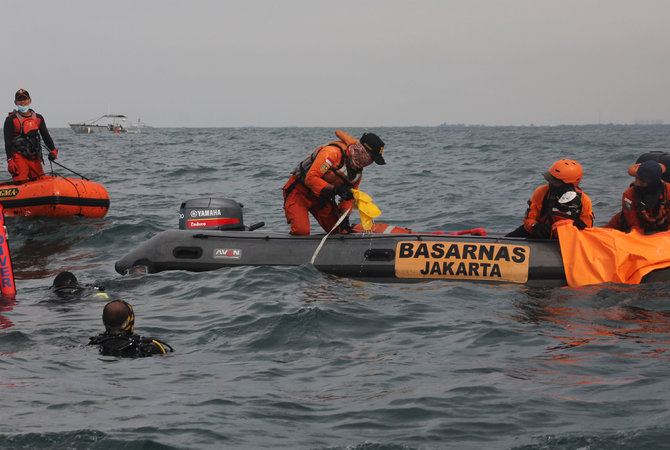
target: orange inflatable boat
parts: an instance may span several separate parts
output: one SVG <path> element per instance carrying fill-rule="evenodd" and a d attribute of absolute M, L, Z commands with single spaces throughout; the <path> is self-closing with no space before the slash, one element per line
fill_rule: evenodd
<path fill-rule="evenodd" d="M 0 203 L 3 207 L 5 216 L 39 216 L 62 217 L 81 216 L 93 218 L 100 218 L 105 216 L 110 204 L 108 193 L 103 186 L 90 180 L 46 175 L 24 183 L 0 183 Z"/>

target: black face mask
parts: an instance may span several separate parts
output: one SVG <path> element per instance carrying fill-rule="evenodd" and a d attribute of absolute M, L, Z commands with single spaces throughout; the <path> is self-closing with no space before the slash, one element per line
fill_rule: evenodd
<path fill-rule="evenodd" d="M 635 196 L 643 208 L 647 209 L 655 207 L 659 202 L 662 191 L 663 186 L 661 180 L 651 183 L 644 187 L 634 186 L 634 190 Z"/>
<path fill-rule="evenodd" d="M 61 298 L 69 298 L 81 295 L 84 289 L 82 287 L 75 285 L 71 286 L 62 286 L 54 288 L 53 290 L 56 295 Z"/>
<path fill-rule="evenodd" d="M 572 184 L 562 183 L 562 184 L 558 186 L 553 186 L 555 185 L 550 183 L 549 185 L 549 189 L 550 193 L 558 198 L 559 198 L 568 191 L 575 190 L 574 186 Z"/>

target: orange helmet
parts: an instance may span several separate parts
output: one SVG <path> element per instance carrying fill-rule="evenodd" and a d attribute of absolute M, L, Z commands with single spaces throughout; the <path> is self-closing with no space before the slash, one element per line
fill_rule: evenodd
<path fill-rule="evenodd" d="M 549 171 L 543 174 L 545 178 L 550 182 L 558 180 L 568 184 L 572 184 L 576 186 L 580 183 L 583 175 L 583 170 L 580 164 L 574 160 L 566 159 L 562 159 L 557 161 L 550 167 Z"/>

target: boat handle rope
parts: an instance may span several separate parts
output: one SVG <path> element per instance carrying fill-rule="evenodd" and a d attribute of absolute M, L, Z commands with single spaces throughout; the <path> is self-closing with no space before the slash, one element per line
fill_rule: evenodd
<path fill-rule="evenodd" d="M 311 264 L 313 265 L 317 255 L 320 251 L 326 240 L 333 231 L 338 228 L 338 227 L 348 215 L 352 208 L 351 206 L 344 214 L 342 214 L 331 230 L 324 236 L 319 245 L 316 249 L 310 261 Z"/>
<path fill-rule="evenodd" d="M 54 174 L 53 171 L 53 164 L 55 164 L 69 171 L 85 180 L 90 181 L 90 179 L 70 169 L 55 161 L 49 160 L 52 175 Z M 48 147 L 42 142 L 41 144 L 42 148 L 43 149 L 49 151 Z"/>
<path fill-rule="evenodd" d="M 50 163 L 55 164 L 69 171 L 85 180 L 90 181 L 90 179 L 70 169 L 55 161 L 50 161 Z M 53 174 L 53 170 L 52 168 L 52 172 Z"/>

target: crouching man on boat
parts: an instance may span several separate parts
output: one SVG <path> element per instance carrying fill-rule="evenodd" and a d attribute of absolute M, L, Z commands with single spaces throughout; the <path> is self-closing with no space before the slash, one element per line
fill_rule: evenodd
<path fill-rule="evenodd" d="M 4 137 L 6 154 L 8 159 L 8 171 L 12 176 L 14 182 L 22 182 L 39 177 L 45 173 L 42 166 L 43 158 L 40 135 L 49 151 L 48 159 L 53 162 L 57 157 L 58 152 L 50 135 L 42 115 L 29 108 L 31 101 L 28 91 L 21 89 L 15 93 L 15 101 L 16 109 L 9 113 L 4 124 Z"/>
<path fill-rule="evenodd" d="M 101 354 L 108 356 L 129 357 L 144 357 L 157 354 L 161 355 L 173 351 L 172 347 L 166 343 L 153 338 L 147 338 L 134 334 L 134 314 L 132 306 L 123 300 L 115 300 L 106 304 L 103 310 L 103 322 L 106 331 L 100 335 L 90 338 L 89 345 L 97 345 Z"/>
<path fill-rule="evenodd" d="M 324 230 L 330 232 L 343 214 L 351 207 L 353 196 L 351 189 L 357 189 L 361 180 L 363 168 L 374 162 L 381 165 L 386 164 L 383 157 L 384 143 L 377 135 L 365 132 L 359 141 L 340 129 L 334 132 L 339 140 L 317 148 L 313 153 L 297 165 L 283 189 L 285 214 L 293 235 L 310 235 L 309 213 L 313 215 Z M 335 232 L 345 233 L 351 231 L 347 217 Z M 337 204 L 334 196 L 339 196 L 342 200 Z"/>
<path fill-rule="evenodd" d="M 663 173 L 665 169 L 663 165 L 653 160 L 648 160 L 639 164 L 635 164 L 628 169 L 628 173 L 636 179 L 622 195 L 622 210 L 616 214 L 612 218 L 604 227 L 617 229 L 628 233 L 634 228 L 643 233 L 651 233 L 669 230 L 670 212 L 670 184 L 662 180 Z"/>
<path fill-rule="evenodd" d="M 563 220 L 573 220 L 575 226 L 581 229 L 592 227 L 594 218 L 591 199 L 578 187 L 583 175 L 583 170 L 580 164 L 573 160 L 567 159 L 561 159 L 553 164 L 548 171 L 543 174 L 548 183 L 537 188 L 528 202 L 528 207 L 523 220 L 524 224 L 506 236 L 513 237 L 530 237 L 547 239 L 556 237 L 556 231 L 552 229 L 553 223 Z"/>

